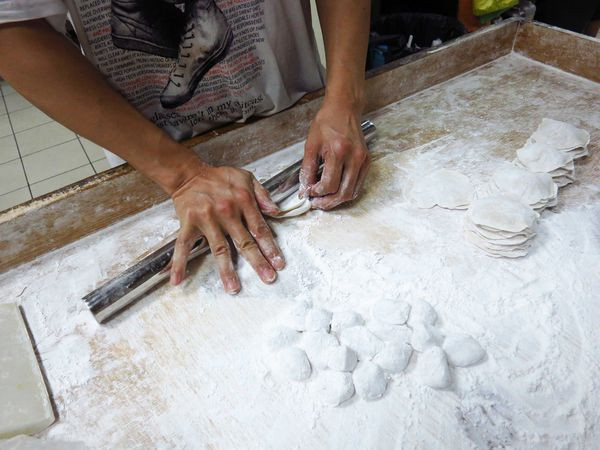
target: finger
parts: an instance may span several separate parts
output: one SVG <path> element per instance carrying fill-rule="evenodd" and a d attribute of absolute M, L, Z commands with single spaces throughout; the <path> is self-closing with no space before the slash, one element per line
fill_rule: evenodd
<path fill-rule="evenodd" d="M 360 170 L 356 184 L 353 194 L 353 199 L 357 198 L 362 190 L 368 173 L 371 165 L 371 156 L 367 153 L 367 157 Z"/>
<path fill-rule="evenodd" d="M 205 221 L 202 231 L 209 244 L 212 253 L 216 260 L 220 276 L 225 291 L 231 294 L 235 294 L 240 291 L 241 286 L 233 264 L 231 248 L 220 226 L 212 220 Z"/>
<path fill-rule="evenodd" d="M 193 226 L 190 222 L 187 222 L 182 225 L 175 243 L 174 251 L 171 263 L 170 282 L 173 285 L 177 285 L 184 279 L 188 256 L 195 242 L 200 238 L 201 234 L 197 228 Z"/>
<path fill-rule="evenodd" d="M 300 186 L 299 192 L 301 197 L 304 197 L 308 193 L 311 188 L 317 181 L 317 176 L 319 165 L 319 147 L 315 143 L 307 141 L 305 148 L 304 156 L 299 176 Z"/>
<path fill-rule="evenodd" d="M 333 208 L 345 202 L 351 201 L 354 197 L 354 190 L 357 183 L 361 167 L 358 165 L 351 162 L 345 166 L 339 190 L 335 194 L 322 197 L 313 197 L 312 204 L 314 208 L 328 210 Z"/>
<path fill-rule="evenodd" d="M 282 270 L 285 266 L 285 261 L 282 253 L 276 242 L 272 232 L 261 213 L 256 208 L 248 207 L 244 212 L 244 216 L 249 232 L 259 246 L 261 252 L 266 258 L 272 267 L 276 270 Z"/>
<path fill-rule="evenodd" d="M 225 224 L 227 231 L 231 237 L 237 249 L 250 264 L 263 282 L 269 284 L 275 281 L 277 276 L 276 272 L 271 265 L 265 258 L 260 249 L 257 243 L 240 220 L 230 220 Z"/>
<path fill-rule="evenodd" d="M 253 184 L 254 192 L 257 204 L 261 211 L 265 214 L 272 216 L 277 216 L 280 212 L 280 210 L 276 203 L 272 200 L 268 191 L 253 177 Z"/>
<path fill-rule="evenodd" d="M 324 196 L 334 194 L 339 191 L 343 167 L 343 160 L 337 155 L 341 153 L 341 151 L 331 151 L 327 152 L 325 159 L 322 175 L 320 181 L 313 186 L 310 191 L 311 196 L 316 197 Z"/>

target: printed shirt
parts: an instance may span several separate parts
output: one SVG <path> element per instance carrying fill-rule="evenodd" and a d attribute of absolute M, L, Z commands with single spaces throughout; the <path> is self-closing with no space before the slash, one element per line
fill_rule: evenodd
<path fill-rule="evenodd" d="M 309 0 L 14 0 L 5 0 L 0 3 L 0 23 L 40 18 L 46 18 L 58 31 L 64 31 L 65 13 L 69 15 L 84 54 L 106 77 L 109 83 L 149 119 L 178 140 L 188 138 L 225 123 L 244 120 L 253 115 L 269 115 L 289 107 L 305 94 L 323 87 L 323 70 L 320 64 L 311 25 Z"/>

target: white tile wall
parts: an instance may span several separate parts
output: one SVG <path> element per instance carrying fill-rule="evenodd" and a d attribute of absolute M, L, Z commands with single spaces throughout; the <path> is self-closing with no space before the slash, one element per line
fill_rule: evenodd
<path fill-rule="evenodd" d="M 56 122 L 36 108 L 4 81 L 0 81 L 0 212 L 19 204 L 61 188 L 109 168 L 105 155 L 101 148 L 87 139 L 82 138 Z"/>

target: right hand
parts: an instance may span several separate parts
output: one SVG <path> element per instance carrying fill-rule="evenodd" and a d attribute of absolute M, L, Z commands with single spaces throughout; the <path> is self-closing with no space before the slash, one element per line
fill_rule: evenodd
<path fill-rule="evenodd" d="M 237 249 L 252 266 L 262 281 L 268 284 L 273 283 L 277 276 L 276 271 L 281 270 L 285 267 L 285 261 L 271 231 L 262 214 L 276 215 L 279 210 L 275 203 L 271 200 L 267 191 L 250 172 L 232 167 L 219 167 L 201 166 L 171 195 L 180 221 L 180 228 L 176 242 L 172 263 L 170 279 L 172 284 L 177 285 L 184 279 L 187 262 L 187 258 L 195 242 L 202 236 L 206 238 L 217 263 L 224 289 L 231 294 L 239 292 L 241 286 L 233 264 L 232 252 L 226 236 L 230 236 Z"/>

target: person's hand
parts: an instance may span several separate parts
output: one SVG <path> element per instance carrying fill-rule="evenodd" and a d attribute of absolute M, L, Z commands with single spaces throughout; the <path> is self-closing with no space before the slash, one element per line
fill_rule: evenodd
<path fill-rule="evenodd" d="M 240 291 L 241 286 L 234 267 L 230 245 L 226 237 L 229 236 L 237 249 L 251 265 L 264 283 L 273 283 L 277 277 L 276 271 L 284 268 L 285 261 L 269 227 L 261 213 L 277 214 L 278 209 L 265 189 L 250 172 L 230 167 L 218 167 L 200 166 L 196 172 L 171 195 L 181 224 L 175 246 L 171 270 L 171 283 L 177 285 L 184 278 L 188 255 L 195 242 L 202 236 L 206 238 L 217 263 L 223 286 L 228 293 L 234 294 Z"/>
<path fill-rule="evenodd" d="M 311 125 L 305 147 L 305 153 L 300 175 L 301 195 L 312 197 L 312 204 L 314 208 L 329 210 L 347 201 L 355 200 L 359 194 L 367 174 L 371 161 L 360 125 L 360 112 L 352 108 L 341 105 L 335 102 L 330 102 L 323 105 Z M 322 175 L 319 181 L 317 172 L 321 162 L 325 162 Z"/>

